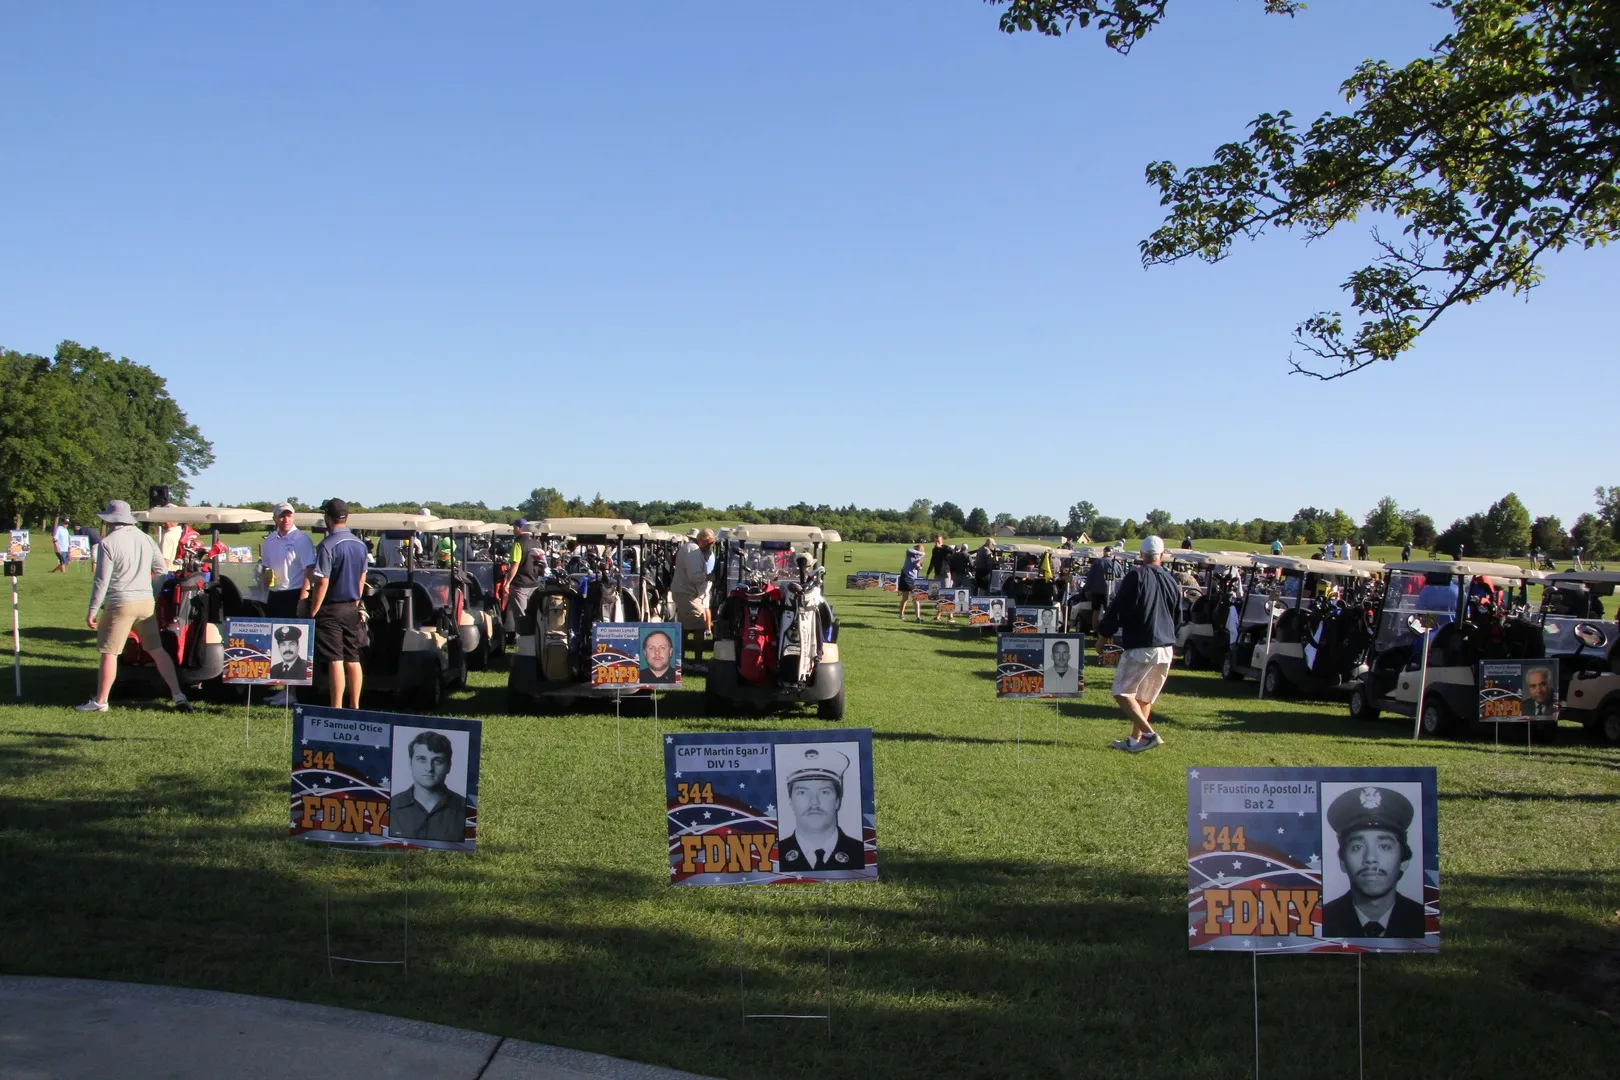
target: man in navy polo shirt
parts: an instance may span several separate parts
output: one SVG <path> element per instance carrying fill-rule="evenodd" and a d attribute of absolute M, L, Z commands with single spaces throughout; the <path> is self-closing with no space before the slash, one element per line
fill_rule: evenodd
<path fill-rule="evenodd" d="M 315 620 L 315 660 L 328 666 L 331 708 L 342 708 L 347 690 L 347 708 L 358 710 L 362 685 L 359 638 L 361 614 L 360 607 L 368 554 L 363 542 L 346 527 L 349 512 L 345 500 L 332 497 L 322 507 L 327 534 L 315 551 L 315 564 L 311 570 L 310 613 Z"/>

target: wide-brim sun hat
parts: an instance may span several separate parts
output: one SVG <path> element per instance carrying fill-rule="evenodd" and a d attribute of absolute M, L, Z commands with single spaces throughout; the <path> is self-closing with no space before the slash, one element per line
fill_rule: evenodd
<path fill-rule="evenodd" d="M 100 519 L 109 524 L 118 524 L 133 525 L 138 524 L 132 513 L 128 502 L 123 500 L 110 500 L 103 511 L 97 515 Z"/>

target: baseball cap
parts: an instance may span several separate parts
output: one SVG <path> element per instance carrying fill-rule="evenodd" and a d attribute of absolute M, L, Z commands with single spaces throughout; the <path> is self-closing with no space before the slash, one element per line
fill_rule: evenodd
<path fill-rule="evenodd" d="M 279 502 L 274 509 L 274 515 L 278 516 L 283 513 L 295 513 L 294 507 L 288 502 Z"/>
<path fill-rule="evenodd" d="M 516 533 L 527 533 L 529 530 L 529 523 L 527 519 L 519 518 L 514 522 L 512 527 Z"/>
<path fill-rule="evenodd" d="M 332 519 L 340 521 L 346 519 L 350 513 L 346 500 L 334 497 L 327 500 L 321 507 L 323 514 Z"/>
<path fill-rule="evenodd" d="M 1157 536 L 1150 535 L 1141 541 L 1140 550 L 1141 555 L 1162 555 L 1165 550 L 1164 540 Z"/>

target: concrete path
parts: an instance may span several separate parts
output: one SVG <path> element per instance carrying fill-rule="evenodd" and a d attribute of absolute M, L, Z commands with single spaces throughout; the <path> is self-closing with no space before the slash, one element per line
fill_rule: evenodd
<path fill-rule="evenodd" d="M 691 1074 L 592 1054 L 370 1013 L 237 994 L 90 980 L 0 976 L 0 1080 L 289 1080 L 317 1075 L 418 1080 L 703 1080 Z"/>

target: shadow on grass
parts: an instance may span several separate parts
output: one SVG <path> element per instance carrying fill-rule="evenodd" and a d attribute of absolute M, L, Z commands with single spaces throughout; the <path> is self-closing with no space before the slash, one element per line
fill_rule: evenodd
<path fill-rule="evenodd" d="M 1228 1076 L 1252 1054 L 1248 956 L 1187 954 L 1185 876 L 1031 858 L 946 857 L 896 843 L 882 847 L 882 884 L 791 890 L 671 889 L 658 871 L 662 842 L 649 837 L 645 870 L 549 863 L 534 847 L 411 857 L 411 975 L 351 968 L 326 977 L 323 922 L 328 889 L 362 908 L 398 903 L 398 881 L 380 858 L 323 852 L 249 820 L 267 790 L 284 791 L 284 775 L 268 768 L 237 768 L 205 788 L 186 775 L 156 775 L 133 789 L 49 801 L 0 797 L 0 954 L 8 971 L 174 983 L 340 1004 L 587 1049 L 728 1077 Z M 1547 906 L 1523 907 L 1524 894 L 1598 900 L 1614 894 L 1615 872 L 1445 877 L 1442 927 L 1470 961 L 1442 967 L 1432 958 L 1368 957 L 1367 1039 L 1386 1063 L 1443 1062 L 1452 1076 L 1602 1075 L 1612 1062 L 1612 1033 L 1591 1025 L 1583 1008 L 1558 1006 L 1500 972 L 1541 973 L 1536 959 L 1570 947 L 1595 948 L 1602 932 Z M 1261 964 L 1262 1057 L 1310 1049 L 1312 1077 L 1355 1076 L 1355 973 L 1344 958 L 1293 957 Z M 738 950 L 751 1009 L 817 1012 L 830 950 L 834 1039 L 804 1038 L 771 1026 L 741 1026 Z"/>
<path fill-rule="evenodd" d="M 1016 741 L 1028 745 L 1057 745 L 1056 741 L 1027 738 L 1019 740 L 1008 738 L 991 738 L 975 736 L 942 735 L 923 732 L 874 732 L 873 736 L 874 742 L 941 743 L 968 745 L 1014 745 Z"/>
<path fill-rule="evenodd" d="M 1580 793 L 1501 791 L 1487 791 L 1467 792 L 1444 791 L 1437 793 L 1440 801 L 1481 802 L 1500 801 L 1538 803 L 1574 803 L 1615 804 L 1620 803 L 1620 794 L 1606 793 Z"/>

